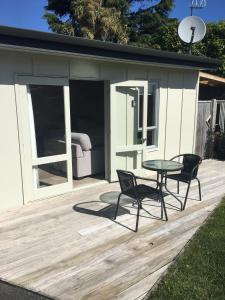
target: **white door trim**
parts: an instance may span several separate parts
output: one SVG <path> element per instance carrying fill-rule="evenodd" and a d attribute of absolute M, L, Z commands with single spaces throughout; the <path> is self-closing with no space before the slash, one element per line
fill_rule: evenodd
<path fill-rule="evenodd" d="M 18 120 L 18 126 L 21 156 L 21 162 L 24 196 L 24 203 L 34 200 L 57 195 L 69 191 L 73 190 L 72 173 L 71 141 L 70 107 L 69 86 L 69 78 L 65 78 L 42 76 L 15 75 L 15 89 Z M 61 155 L 56 155 L 47 157 L 35 158 L 32 157 L 31 144 L 29 117 L 29 111 L 27 105 L 27 84 L 52 85 L 63 86 L 64 104 L 65 123 L 66 143 L 66 153 Z M 46 163 L 58 162 L 65 160 L 67 163 L 67 182 L 51 186 L 38 189 L 34 189 L 33 185 L 32 170 L 34 166 Z"/>
<path fill-rule="evenodd" d="M 119 154 L 131 152 L 136 153 L 137 157 L 137 164 L 140 165 L 140 158 L 142 162 L 144 160 L 145 160 L 146 155 L 147 139 L 147 108 L 148 88 L 148 80 L 127 80 L 129 81 L 124 81 L 116 83 L 115 82 L 111 83 L 111 97 L 110 101 L 111 101 L 110 105 L 111 109 L 111 115 L 114 110 L 113 108 L 112 110 L 113 104 L 113 96 L 116 92 L 117 87 L 143 88 L 143 105 L 142 128 L 142 144 L 130 145 L 119 145 L 115 142 L 111 142 L 111 155 L 110 159 L 111 163 L 111 170 L 110 174 L 111 178 L 110 177 L 111 181 L 115 181 L 117 179 L 115 173 L 116 175 L 115 170 L 117 169 L 116 162 L 116 155 Z M 111 120 L 115 121 L 115 117 L 111 116 Z M 125 122 L 123 126 L 126 126 Z M 113 132 L 110 134 L 114 134 Z M 111 126 L 113 125 L 112 123 Z M 111 139 L 112 141 L 112 136 Z"/>

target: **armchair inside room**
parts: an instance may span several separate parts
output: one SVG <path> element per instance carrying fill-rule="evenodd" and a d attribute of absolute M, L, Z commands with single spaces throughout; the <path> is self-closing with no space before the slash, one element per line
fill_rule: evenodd
<path fill-rule="evenodd" d="M 85 133 L 72 132 L 71 135 L 72 162 L 73 172 L 73 178 L 81 178 L 87 176 L 103 173 L 104 171 L 104 141 L 101 146 L 100 141 L 96 141 L 96 143 L 92 143 L 90 136 Z M 45 141 L 45 148 L 49 150 L 53 153 L 62 153 L 61 149 L 65 149 L 65 137 L 63 136 L 54 137 L 53 136 Z M 66 172 L 66 165 L 58 163 L 57 165 L 58 171 Z"/>

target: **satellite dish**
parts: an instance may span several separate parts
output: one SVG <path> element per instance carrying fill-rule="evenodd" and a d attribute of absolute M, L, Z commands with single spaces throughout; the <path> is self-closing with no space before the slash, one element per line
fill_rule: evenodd
<path fill-rule="evenodd" d="M 186 42 L 184 43 L 192 44 L 198 42 L 200 42 L 204 37 L 206 33 L 206 26 L 204 22 L 200 17 L 194 16 L 190 16 L 185 18 L 180 22 L 178 29 L 178 34 L 182 41 Z"/>

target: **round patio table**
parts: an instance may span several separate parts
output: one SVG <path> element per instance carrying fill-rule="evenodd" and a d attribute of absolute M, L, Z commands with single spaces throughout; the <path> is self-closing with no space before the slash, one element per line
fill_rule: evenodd
<path fill-rule="evenodd" d="M 144 161 L 142 165 L 145 169 L 156 171 L 160 173 L 174 172 L 177 171 L 181 170 L 183 168 L 183 164 L 175 161 L 167 160 L 147 160 L 149 161 Z"/>
<path fill-rule="evenodd" d="M 157 188 L 159 188 L 159 191 L 162 199 L 164 197 L 163 194 L 163 186 L 164 186 L 167 192 L 175 198 L 179 202 L 181 206 L 181 211 L 182 209 L 182 203 L 179 198 L 172 193 L 167 187 L 166 181 L 166 179 L 164 183 L 164 178 L 166 178 L 167 172 L 174 172 L 182 170 L 183 166 L 183 164 L 179 162 L 175 161 L 167 160 L 147 160 L 149 161 L 145 161 L 142 163 L 142 167 L 149 170 L 158 172 L 157 173 Z"/>

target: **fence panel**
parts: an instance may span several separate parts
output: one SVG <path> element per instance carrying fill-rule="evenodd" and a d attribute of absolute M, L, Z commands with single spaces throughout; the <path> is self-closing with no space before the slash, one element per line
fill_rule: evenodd
<path fill-rule="evenodd" d="M 212 121 L 212 115 L 213 101 L 199 101 L 198 104 L 198 116 L 197 123 L 196 142 L 196 147 L 195 152 L 202 157 L 204 157 L 205 150 L 205 146 L 207 139 L 207 132 L 209 128 L 211 125 L 210 121 Z"/>
<path fill-rule="evenodd" d="M 199 101 L 198 104 L 198 116 L 197 123 L 196 140 L 196 144 L 195 153 L 199 155 L 204 158 L 205 152 L 205 148 L 207 140 L 207 134 L 208 130 L 214 131 L 216 125 L 220 125 L 219 126 L 222 132 L 225 128 L 225 100 L 220 100 L 212 99 L 214 100 L 204 101 Z"/>

